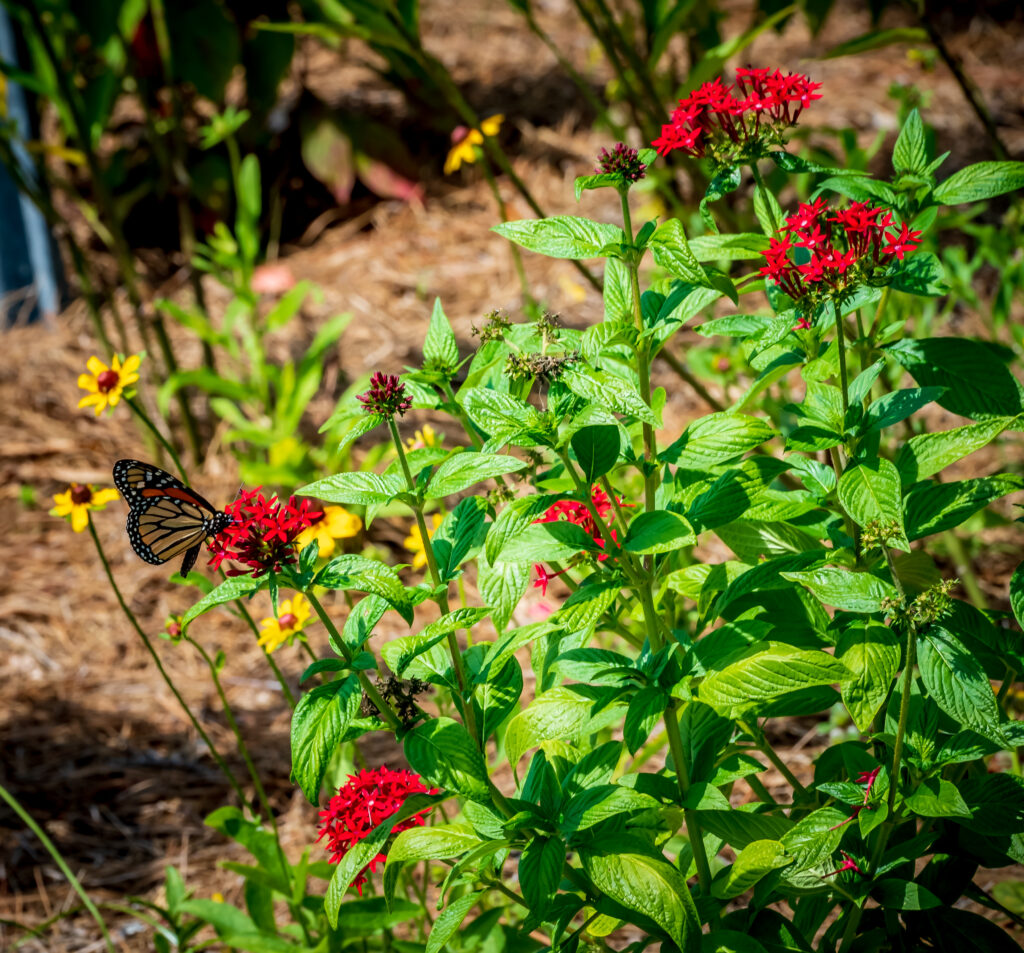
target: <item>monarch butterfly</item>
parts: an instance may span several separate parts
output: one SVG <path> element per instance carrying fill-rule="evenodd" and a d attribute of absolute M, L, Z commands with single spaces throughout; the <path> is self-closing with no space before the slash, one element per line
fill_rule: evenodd
<path fill-rule="evenodd" d="M 149 563 L 161 564 L 184 552 L 181 574 L 186 575 L 194 566 L 202 544 L 208 537 L 215 536 L 233 521 L 231 516 L 214 508 L 206 499 L 165 471 L 150 464 L 130 459 L 116 461 L 113 470 L 114 483 L 130 507 L 127 523 L 127 530 L 132 547 L 138 556 Z"/>

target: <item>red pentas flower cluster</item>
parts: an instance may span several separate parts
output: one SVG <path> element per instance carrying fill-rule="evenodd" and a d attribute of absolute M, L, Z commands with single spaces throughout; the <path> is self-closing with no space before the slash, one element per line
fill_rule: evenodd
<path fill-rule="evenodd" d="M 768 145 L 783 145 L 782 132 L 796 123 L 804 108 L 822 95 L 817 91 L 822 84 L 811 82 L 806 75 L 762 68 L 742 68 L 736 70 L 735 84 L 724 83 L 720 77 L 705 83 L 680 103 L 662 129 L 662 135 L 651 143 L 662 157 L 677 149 L 693 157 L 709 156 L 722 166 L 738 160 L 762 154 Z"/>
<path fill-rule="evenodd" d="M 580 525 L 599 547 L 604 548 L 604 539 L 590 509 L 585 503 L 572 500 L 563 500 L 557 502 L 547 509 L 543 516 L 533 522 L 538 523 L 567 521 Z M 611 499 L 601 487 L 594 485 L 591 490 L 591 501 L 600 519 L 608 525 L 611 521 L 607 519 L 612 510 L 613 504 Z M 534 569 L 537 577 L 533 585 L 545 595 L 549 582 L 566 571 L 565 569 L 550 574 L 542 564 L 535 564 Z M 598 562 L 608 558 L 607 552 L 597 555 Z M 613 540 L 617 540 L 616 531 L 611 528 L 610 535 Z M 623 504 L 621 500 L 619 504 L 629 506 L 633 504 Z"/>
<path fill-rule="evenodd" d="M 825 295 L 832 296 L 865 279 L 876 268 L 896 259 L 900 260 L 920 244 L 921 231 L 910 231 L 905 223 L 894 232 L 886 230 L 897 228 L 890 211 L 858 202 L 831 214 L 826 201 L 820 198 L 811 204 L 801 204 L 796 212 L 784 221 L 781 238 L 773 238 L 764 254 L 766 262 L 759 273 L 775 281 L 784 292 L 797 303 Z"/>
<path fill-rule="evenodd" d="M 409 796 L 418 793 L 436 794 L 438 789 L 425 787 L 419 775 L 407 770 L 394 771 L 383 766 L 372 770 L 364 769 L 357 774 L 349 776 L 349 780 L 330 801 L 327 809 L 319 812 L 322 825 L 316 841 L 326 838 L 325 848 L 330 854 L 329 863 L 338 863 L 354 845 L 370 834 L 377 826 L 399 810 Z M 379 852 L 360 872 L 353 882 L 360 894 L 368 872 L 375 872 L 376 866 L 385 861 L 386 855 Z M 428 808 L 396 824 L 391 833 L 396 834 L 413 827 L 424 825 Z"/>
<path fill-rule="evenodd" d="M 209 564 L 216 569 L 226 560 L 242 564 L 245 568 L 228 568 L 227 576 L 237 576 L 249 573 L 254 577 L 296 562 L 295 539 L 302 531 L 310 527 L 321 514 L 313 508 L 309 500 L 296 501 L 295 497 L 290 497 L 287 503 L 281 503 L 275 495 L 267 499 L 258 488 L 243 493 L 225 509 L 234 520 L 215 537 L 211 544 L 212 556 Z"/>
<path fill-rule="evenodd" d="M 363 394 L 357 395 L 357 399 L 362 405 L 366 413 L 390 418 L 396 415 L 401 416 L 412 406 L 412 398 L 406 394 L 404 385 L 396 375 L 388 375 L 378 371 L 371 376 L 369 390 Z"/>

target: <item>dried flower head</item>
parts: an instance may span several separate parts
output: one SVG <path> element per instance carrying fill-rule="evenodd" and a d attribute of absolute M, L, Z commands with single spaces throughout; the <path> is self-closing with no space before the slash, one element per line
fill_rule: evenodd
<path fill-rule="evenodd" d="M 513 325 L 507 316 L 499 310 L 495 309 L 483 316 L 486 322 L 482 328 L 477 328 L 474 324 L 471 328 L 472 335 L 480 337 L 482 344 L 492 340 L 503 340 L 505 332 Z"/>
<path fill-rule="evenodd" d="M 395 415 L 402 416 L 412 406 L 412 398 L 406 395 L 405 388 L 398 376 L 384 374 L 378 371 L 371 376 L 369 391 L 356 397 L 361 402 L 366 413 L 392 419 Z"/>
<path fill-rule="evenodd" d="M 327 809 L 319 812 L 322 825 L 316 842 L 326 838 L 325 848 L 330 854 L 329 863 L 338 863 L 354 845 L 370 834 L 375 828 L 400 809 L 410 795 L 418 793 L 437 793 L 437 789 L 428 789 L 418 774 L 405 770 L 394 771 L 383 766 L 376 769 L 365 769 L 354 775 L 350 775 L 348 781 L 329 802 Z M 369 873 L 386 860 L 385 853 L 379 853 L 362 869 L 353 882 L 360 894 Z M 429 809 L 425 809 L 394 825 L 392 835 L 423 824 Z"/>

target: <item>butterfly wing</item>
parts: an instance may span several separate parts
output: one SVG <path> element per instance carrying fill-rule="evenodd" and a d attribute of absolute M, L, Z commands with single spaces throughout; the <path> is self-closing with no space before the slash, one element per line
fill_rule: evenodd
<path fill-rule="evenodd" d="M 152 564 L 161 564 L 183 553 L 182 574 L 186 574 L 197 559 L 202 542 L 222 525 L 225 518 L 203 497 L 183 484 L 170 474 L 152 465 L 133 460 L 120 460 L 115 464 L 113 475 L 115 484 L 130 506 L 127 530 L 132 547 L 139 557 Z"/>

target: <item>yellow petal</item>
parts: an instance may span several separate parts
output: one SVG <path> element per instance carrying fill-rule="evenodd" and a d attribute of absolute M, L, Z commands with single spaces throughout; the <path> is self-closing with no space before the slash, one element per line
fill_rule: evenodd
<path fill-rule="evenodd" d="M 481 124 L 481 130 L 485 136 L 495 136 L 498 132 L 505 118 L 504 114 L 496 114 L 484 120 Z"/>
<path fill-rule="evenodd" d="M 106 396 L 97 392 L 95 392 L 80 399 L 78 403 L 78 407 L 81 408 L 97 403 L 105 403 Z"/>
<path fill-rule="evenodd" d="M 81 374 L 78 378 L 78 387 L 95 394 L 98 390 L 98 384 L 96 378 L 89 374 Z"/>
<path fill-rule="evenodd" d="M 87 529 L 89 521 L 88 507 L 83 505 L 76 505 L 72 507 L 71 518 L 71 524 L 74 532 L 81 533 Z"/>
<path fill-rule="evenodd" d="M 122 366 L 122 379 L 126 376 L 134 373 L 139 369 L 141 362 L 141 357 L 137 354 L 132 354 L 127 358 Z"/>
<path fill-rule="evenodd" d="M 112 358 L 111 365 L 110 369 L 116 372 L 120 372 L 121 366 L 120 359 L 119 355 L 115 354 Z"/>
<path fill-rule="evenodd" d="M 87 368 L 95 377 L 109 369 L 97 356 L 91 356 L 87 362 Z"/>
<path fill-rule="evenodd" d="M 139 374 L 135 373 L 125 375 L 123 373 L 119 384 L 123 389 L 135 383 L 139 380 Z"/>
<path fill-rule="evenodd" d="M 122 388 L 119 385 L 110 391 L 107 396 L 108 403 L 110 407 L 115 407 L 120 400 L 122 393 Z"/>
<path fill-rule="evenodd" d="M 113 488 L 105 488 L 94 491 L 91 504 L 95 507 L 104 507 L 108 502 L 112 502 L 118 500 L 120 496 L 119 492 Z"/>

